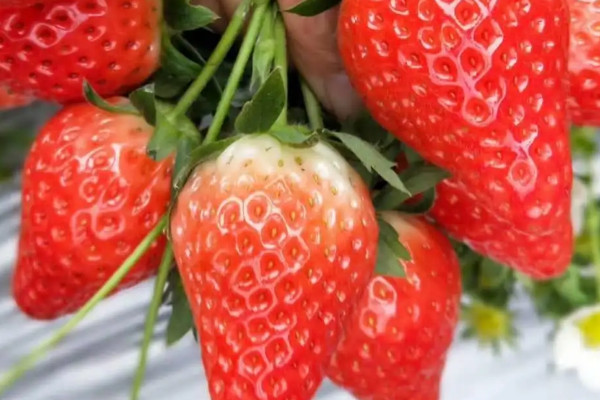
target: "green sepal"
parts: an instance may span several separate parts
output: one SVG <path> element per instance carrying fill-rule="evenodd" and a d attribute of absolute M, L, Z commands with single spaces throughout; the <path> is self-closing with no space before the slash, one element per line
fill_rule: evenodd
<path fill-rule="evenodd" d="M 171 307 L 171 312 L 167 326 L 166 333 L 166 345 L 170 346 L 176 343 L 193 329 L 193 318 L 190 306 L 184 290 L 180 276 L 177 271 L 173 270 L 170 274 L 168 280 L 165 294 Z"/>
<path fill-rule="evenodd" d="M 191 140 L 195 138 L 199 138 L 200 134 L 191 120 L 184 116 L 173 116 L 171 112 L 173 109 L 173 105 L 160 101 L 156 101 L 156 123 L 154 132 L 150 141 L 147 147 L 147 152 L 150 157 L 158 161 L 167 157 L 175 151 L 178 143 L 182 138 L 187 137 Z"/>
<path fill-rule="evenodd" d="M 198 5 L 192 5 L 189 0 L 168 0 L 164 2 L 164 18 L 168 24 L 172 29 L 182 31 L 193 30 L 207 26 L 215 21 L 219 17 L 208 8 Z"/>
<path fill-rule="evenodd" d="M 341 132 L 337 132 L 329 130 L 323 130 L 324 133 L 339 140 L 356 158 L 362 162 L 368 171 L 374 171 L 389 184 L 396 189 L 404 193 L 410 197 L 412 194 L 406 187 L 395 171 L 396 163 L 386 158 L 370 143 L 357 136 L 350 134 Z"/>
<path fill-rule="evenodd" d="M 259 89 L 250 101 L 245 104 L 242 109 L 235 122 L 235 127 L 237 132 L 249 134 L 269 131 L 273 126 L 284 109 L 286 104 L 286 92 L 284 84 L 284 80 L 281 69 L 276 68 L 270 75 L 265 82 Z"/>
<path fill-rule="evenodd" d="M 404 245 L 400 242 L 398 234 L 394 227 L 382 218 L 378 218 L 379 229 L 378 250 L 376 268 L 375 272 L 380 275 L 395 277 L 405 277 L 405 270 L 401 260 L 407 261 L 411 259 L 411 255 Z"/>
<path fill-rule="evenodd" d="M 292 8 L 285 11 L 295 14 L 307 17 L 315 16 L 336 6 L 342 1 L 340 0 L 304 0 Z"/>
<path fill-rule="evenodd" d="M 110 103 L 103 99 L 92 87 L 87 80 L 84 80 L 83 85 L 83 89 L 84 97 L 88 103 L 93 105 L 98 108 L 107 112 L 117 114 L 134 115 L 138 116 L 140 114 L 136 108 L 132 104 L 128 103 Z"/>

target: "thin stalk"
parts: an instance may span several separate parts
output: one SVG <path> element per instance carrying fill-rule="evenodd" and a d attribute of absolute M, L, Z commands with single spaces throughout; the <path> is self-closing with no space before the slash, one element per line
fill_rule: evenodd
<path fill-rule="evenodd" d="M 286 97 L 286 104 L 281 114 L 275 123 L 275 125 L 287 125 L 287 117 L 288 109 L 287 105 L 288 83 L 288 71 L 287 48 L 287 40 L 285 27 L 281 13 L 279 11 L 276 17 L 274 29 L 275 48 L 274 63 L 275 68 L 279 67 L 283 76 L 283 80 Z"/>
<path fill-rule="evenodd" d="M 48 339 L 36 347 L 9 370 L 0 380 L 0 394 L 4 393 L 7 389 L 11 386 L 39 360 L 66 337 L 96 306 L 102 300 L 116 288 L 126 275 L 136 264 L 148 249 L 163 232 L 167 219 L 164 215 L 152 231 L 143 239 L 133 252 L 114 273 L 110 278 L 95 294 L 64 326 L 59 329 Z"/>
<path fill-rule="evenodd" d="M 172 244 L 168 243 L 165 249 L 155 282 L 150 305 L 146 316 L 143 339 L 140 351 L 140 355 L 138 365 L 132 387 L 131 396 L 131 400 L 138 400 L 140 391 L 145 376 L 149 346 L 154 333 L 154 329 L 162 299 L 164 289 L 173 258 Z"/>
<path fill-rule="evenodd" d="M 587 224 L 587 228 L 590 236 L 591 248 L 591 254 L 593 266 L 595 274 L 597 299 L 600 301 L 600 213 L 597 205 L 593 188 L 596 177 L 594 173 L 592 160 L 590 159 L 588 163 L 590 183 L 588 193 Z"/>
<path fill-rule="evenodd" d="M 234 96 L 236 92 L 250 57 L 258 36 L 266 12 L 270 3 L 266 2 L 259 5 L 255 10 L 251 18 L 249 26 L 230 76 L 225 88 L 223 92 L 211 125 L 204 140 L 204 144 L 208 144 L 215 141 L 219 134 L 229 111 Z"/>
<path fill-rule="evenodd" d="M 312 90 L 308 85 L 304 79 L 301 79 L 301 88 L 304 100 L 306 110 L 311 128 L 316 130 L 324 128 L 324 125 L 321 113 L 321 108 L 317 99 Z"/>
<path fill-rule="evenodd" d="M 237 8 L 230 21 L 222 37 L 200 73 L 181 98 L 171 113 L 171 117 L 175 119 L 180 116 L 186 113 L 189 108 L 198 97 L 214 75 L 234 43 L 243 27 L 249 10 L 253 0 L 243 0 Z"/>

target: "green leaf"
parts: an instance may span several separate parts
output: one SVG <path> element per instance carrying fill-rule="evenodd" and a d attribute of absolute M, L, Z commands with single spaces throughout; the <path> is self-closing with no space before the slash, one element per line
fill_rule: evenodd
<path fill-rule="evenodd" d="M 189 153 L 186 166 L 182 168 L 176 178 L 174 179 L 173 186 L 178 193 L 184 185 L 189 175 L 196 165 L 203 161 L 220 153 L 241 137 L 241 135 L 234 136 L 204 145 L 198 147 Z"/>
<path fill-rule="evenodd" d="M 135 115 L 140 115 L 137 109 L 128 103 L 110 103 L 103 99 L 92 87 L 87 80 L 84 80 L 83 85 L 83 90 L 85 99 L 91 104 L 100 109 L 106 111 L 110 113 L 120 114 Z"/>
<path fill-rule="evenodd" d="M 190 0 L 169 0 L 164 2 L 164 17 L 170 27 L 174 29 L 183 31 L 188 30 L 194 30 L 209 25 L 219 17 L 209 9 L 202 6 L 190 4 Z"/>
<path fill-rule="evenodd" d="M 338 5 L 342 0 L 304 0 L 298 4 L 290 9 L 286 10 L 288 12 L 303 16 L 309 17 L 317 15 L 334 7 Z"/>
<path fill-rule="evenodd" d="M 399 277 L 405 277 L 405 271 L 400 260 L 410 260 L 411 256 L 407 249 L 401 244 L 397 231 L 390 224 L 380 217 L 378 220 L 380 232 L 379 231 L 378 251 L 376 269 L 376 273 L 380 275 Z"/>
<path fill-rule="evenodd" d="M 436 166 L 422 162 L 419 162 L 400 174 L 400 178 L 408 191 L 412 194 L 416 194 L 423 193 L 434 188 L 441 181 L 451 176 L 448 172 Z M 404 202 L 410 198 L 411 196 L 404 192 L 402 192 L 391 186 L 386 186 L 377 196 L 374 201 L 374 204 L 378 210 L 395 210 L 402 206 Z"/>
<path fill-rule="evenodd" d="M 310 146 L 314 144 L 318 137 L 317 133 L 302 125 L 287 125 L 285 126 L 277 127 L 268 132 L 269 134 L 285 144 L 293 146 Z"/>
<path fill-rule="evenodd" d="M 137 89 L 130 94 L 129 98 L 134 107 L 140 112 L 146 121 L 150 124 L 154 126 L 156 121 L 156 111 L 154 91 L 154 84 L 148 84 Z"/>
<path fill-rule="evenodd" d="M 156 123 L 153 135 L 147 147 L 147 151 L 150 157 L 156 160 L 161 160 L 169 156 L 176 150 L 178 143 L 182 138 L 187 136 L 193 141 L 195 137 L 199 137 L 199 133 L 193 123 L 186 116 L 181 116 L 174 118 L 171 114 L 173 106 L 164 102 L 156 101 Z"/>
<path fill-rule="evenodd" d="M 479 276 L 479 288 L 484 289 L 490 289 L 497 288 L 503 285 L 506 279 L 508 279 L 510 274 L 508 268 L 488 258 L 484 258 L 480 263 Z"/>
<path fill-rule="evenodd" d="M 285 107 L 286 101 L 286 94 L 283 77 L 281 70 L 276 68 L 250 101 L 245 104 L 236 120 L 235 125 L 236 130 L 241 133 L 250 133 L 267 132 L 274 124 Z"/>
<path fill-rule="evenodd" d="M 171 98 L 176 96 L 200 73 L 202 66 L 185 55 L 175 46 L 171 38 L 167 33 L 163 33 L 162 38 L 161 67 L 155 75 L 155 91 L 157 96 L 165 98 Z M 176 36 L 172 38 L 175 40 Z"/>
<path fill-rule="evenodd" d="M 175 344 L 189 332 L 193 329 L 193 318 L 188 300 L 187 299 L 179 274 L 175 273 L 171 273 L 169 277 L 168 289 L 170 293 L 172 311 L 168 323 L 166 333 L 166 341 L 168 346 Z"/>
<path fill-rule="evenodd" d="M 586 158 L 592 156 L 596 154 L 598 145 L 597 132 L 595 128 L 587 127 L 572 127 L 570 136 L 571 142 L 571 147 L 573 154 L 581 155 Z"/>
<path fill-rule="evenodd" d="M 277 7 L 271 7 L 271 14 L 266 16 L 253 52 L 252 73 L 250 87 L 252 91 L 265 83 L 271 71 L 274 59 L 275 53 L 274 22 L 278 11 Z"/>
<path fill-rule="evenodd" d="M 384 157 L 374 146 L 358 137 L 346 133 L 330 131 L 327 130 L 326 133 L 339 139 L 365 166 L 370 171 L 374 171 L 389 184 L 396 189 L 406 194 L 410 197 L 411 194 L 394 170 L 396 163 Z"/>

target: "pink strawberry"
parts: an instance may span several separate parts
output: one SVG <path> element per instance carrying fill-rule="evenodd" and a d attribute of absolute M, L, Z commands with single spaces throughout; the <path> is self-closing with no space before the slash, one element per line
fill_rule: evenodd
<path fill-rule="evenodd" d="M 284 145 L 269 135 L 245 136 L 228 147 L 222 154 L 196 168 L 178 198 L 171 222 L 174 251 L 199 334 L 204 364 L 212 400 L 290 399 L 307 400 L 312 398 L 323 378 L 324 368 L 339 340 L 345 315 L 351 310 L 372 274 L 375 265 L 378 228 L 367 188 L 343 158 L 325 143 L 319 143 L 309 148 L 295 148 Z"/>

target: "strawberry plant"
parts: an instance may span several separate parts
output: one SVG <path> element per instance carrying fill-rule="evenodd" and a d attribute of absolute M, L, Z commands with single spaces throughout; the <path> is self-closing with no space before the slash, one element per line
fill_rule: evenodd
<path fill-rule="evenodd" d="M 595 140 L 585 129 L 569 134 L 568 123 L 593 124 L 593 112 L 586 111 L 590 81 L 568 45 L 569 25 L 576 26 L 588 15 L 582 10 L 569 20 L 566 0 L 432 3 L 342 0 L 337 37 L 341 58 L 328 53 L 314 65 L 343 65 L 367 109 L 351 114 L 352 95 L 341 106 L 326 89 L 341 86 L 345 78 L 315 79 L 301 54 L 316 54 L 307 34 L 298 38 L 294 30 L 337 15 L 337 0 L 305 0 L 289 8 L 269 0 L 241 0 L 233 11 L 221 6 L 222 16 L 191 0 L 35 0 L 24 2 L 0 1 L 0 108 L 20 107 L 36 99 L 59 103 L 63 108 L 45 124 L 30 147 L 23 169 L 21 229 L 12 292 L 17 306 L 30 317 L 47 320 L 70 314 L 68 322 L 0 377 L 0 395 L 6 391 L 76 327 L 105 298 L 149 278 L 155 277 L 130 399 L 138 399 L 144 380 L 148 351 L 160 307 L 170 310 L 165 340 L 169 346 L 191 332 L 198 342 L 211 399 L 312 399 L 326 376 L 361 399 L 438 399 L 447 354 L 462 310 L 463 334 L 498 349 L 519 339 L 510 303 L 519 291 L 529 294 L 540 314 L 557 320 L 600 299 L 600 213 L 594 197 L 571 203 L 572 157 L 588 166 L 596 153 Z M 570 204 L 587 206 L 584 228 L 573 232 Z M 593 180 L 594 167 L 576 173 L 589 185 Z M 586 333 L 595 332 L 593 315 L 583 323 Z"/>

